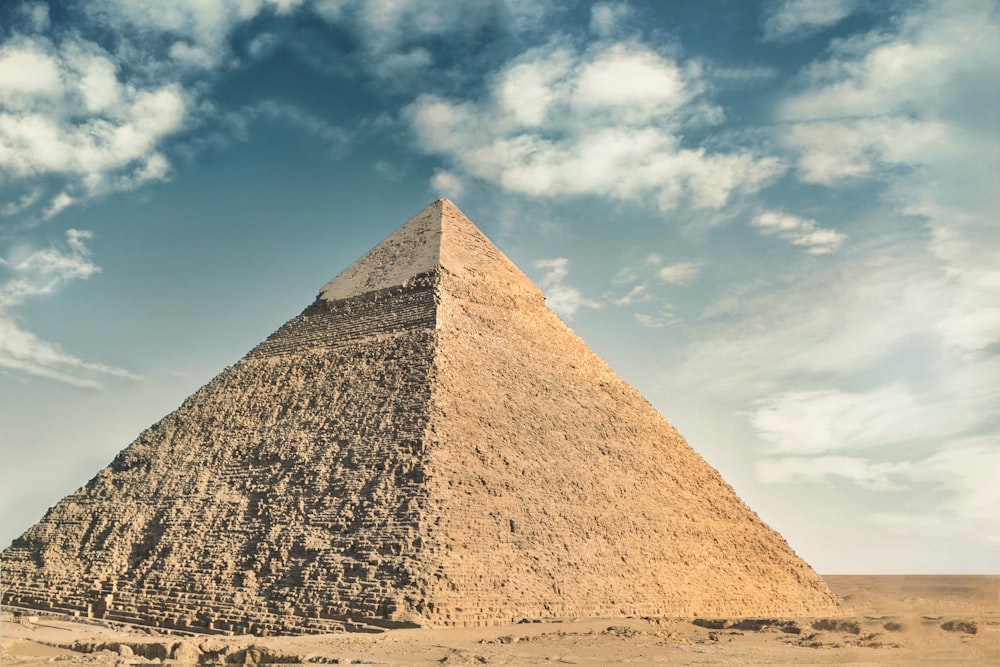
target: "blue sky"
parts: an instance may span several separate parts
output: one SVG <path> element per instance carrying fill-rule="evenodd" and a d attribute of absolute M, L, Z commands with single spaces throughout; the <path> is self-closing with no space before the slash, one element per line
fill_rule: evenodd
<path fill-rule="evenodd" d="M 170 3 L 88 0 L 74 3 L 8 2 L 0 6 L 0 543 L 8 543 L 184 398 L 311 302 L 322 285 L 436 197 L 449 197 L 547 293 L 549 306 L 675 425 L 751 506 L 820 572 L 1000 572 L 1000 196 L 1000 10 L 996 2 L 817 0 L 557 3 L 540 0 L 178 0 Z"/>

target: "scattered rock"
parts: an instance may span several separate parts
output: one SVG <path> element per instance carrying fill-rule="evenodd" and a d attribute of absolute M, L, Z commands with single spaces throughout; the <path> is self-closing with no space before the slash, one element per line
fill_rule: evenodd
<path fill-rule="evenodd" d="M 199 664 L 202 653 L 196 645 L 192 642 L 176 642 L 172 648 L 170 654 L 170 660 L 187 665 L 195 665 Z"/>
<path fill-rule="evenodd" d="M 617 626 L 610 626 L 600 634 L 626 638 L 630 638 L 650 634 L 643 631 L 627 626 L 615 625 Z"/>
<path fill-rule="evenodd" d="M 833 632 L 841 632 L 858 635 L 860 634 L 861 630 L 860 624 L 856 620 L 834 619 L 821 619 L 812 623 L 811 627 L 815 630 Z"/>
<path fill-rule="evenodd" d="M 978 630 L 978 625 L 975 621 L 961 620 L 952 620 L 941 624 L 941 629 L 948 632 L 959 632 L 971 635 L 977 634 Z"/>

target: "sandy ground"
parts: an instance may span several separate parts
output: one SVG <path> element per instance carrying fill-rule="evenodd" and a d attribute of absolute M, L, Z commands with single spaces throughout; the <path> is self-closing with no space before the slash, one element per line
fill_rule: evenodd
<path fill-rule="evenodd" d="M 618 665 L 884 665 L 1000 666 L 1000 576 L 839 576 L 825 577 L 833 591 L 844 599 L 844 616 L 824 619 L 684 620 L 642 619 L 569 619 L 559 622 L 527 623 L 495 628 L 402 630 L 370 635 L 349 634 L 297 637 L 197 637 L 157 634 L 145 630 L 108 627 L 47 616 L 13 621 L 4 613 L 1 665 L 196 664 L 227 664 L 304 663 L 372 665 L 545 665 L 549 664 Z"/>

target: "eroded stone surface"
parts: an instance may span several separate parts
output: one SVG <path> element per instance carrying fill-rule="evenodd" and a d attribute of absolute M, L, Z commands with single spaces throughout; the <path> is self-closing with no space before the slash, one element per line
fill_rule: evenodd
<path fill-rule="evenodd" d="M 293 633 L 415 625 L 487 625 L 541 617 L 614 616 L 746 616 L 832 613 L 836 601 L 820 578 L 752 512 L 666 421 L 545 307 L 543 294 L 450 203 L 440 199 L 322 289 L 316 302 L 145 432 L 84 487 L 64 499 L 3 553 L 3 603 L 71 612 L 114 620 L 207 632 Z"/>

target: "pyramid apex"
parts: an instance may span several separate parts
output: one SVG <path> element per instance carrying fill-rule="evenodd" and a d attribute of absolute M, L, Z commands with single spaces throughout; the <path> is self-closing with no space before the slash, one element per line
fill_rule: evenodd
<path fill-rule="evenodd" d="M 542 294 L 537 287 L 499 250 L 452 201 L 440 197 L 428 205 L 321 289 L 319 296 L 320 300 L 331 301 L 355 297 L 368 292 L 403 285 L 415 277 L 444 270 L 451 274 L 460 275 L 469 271 Z"/>

